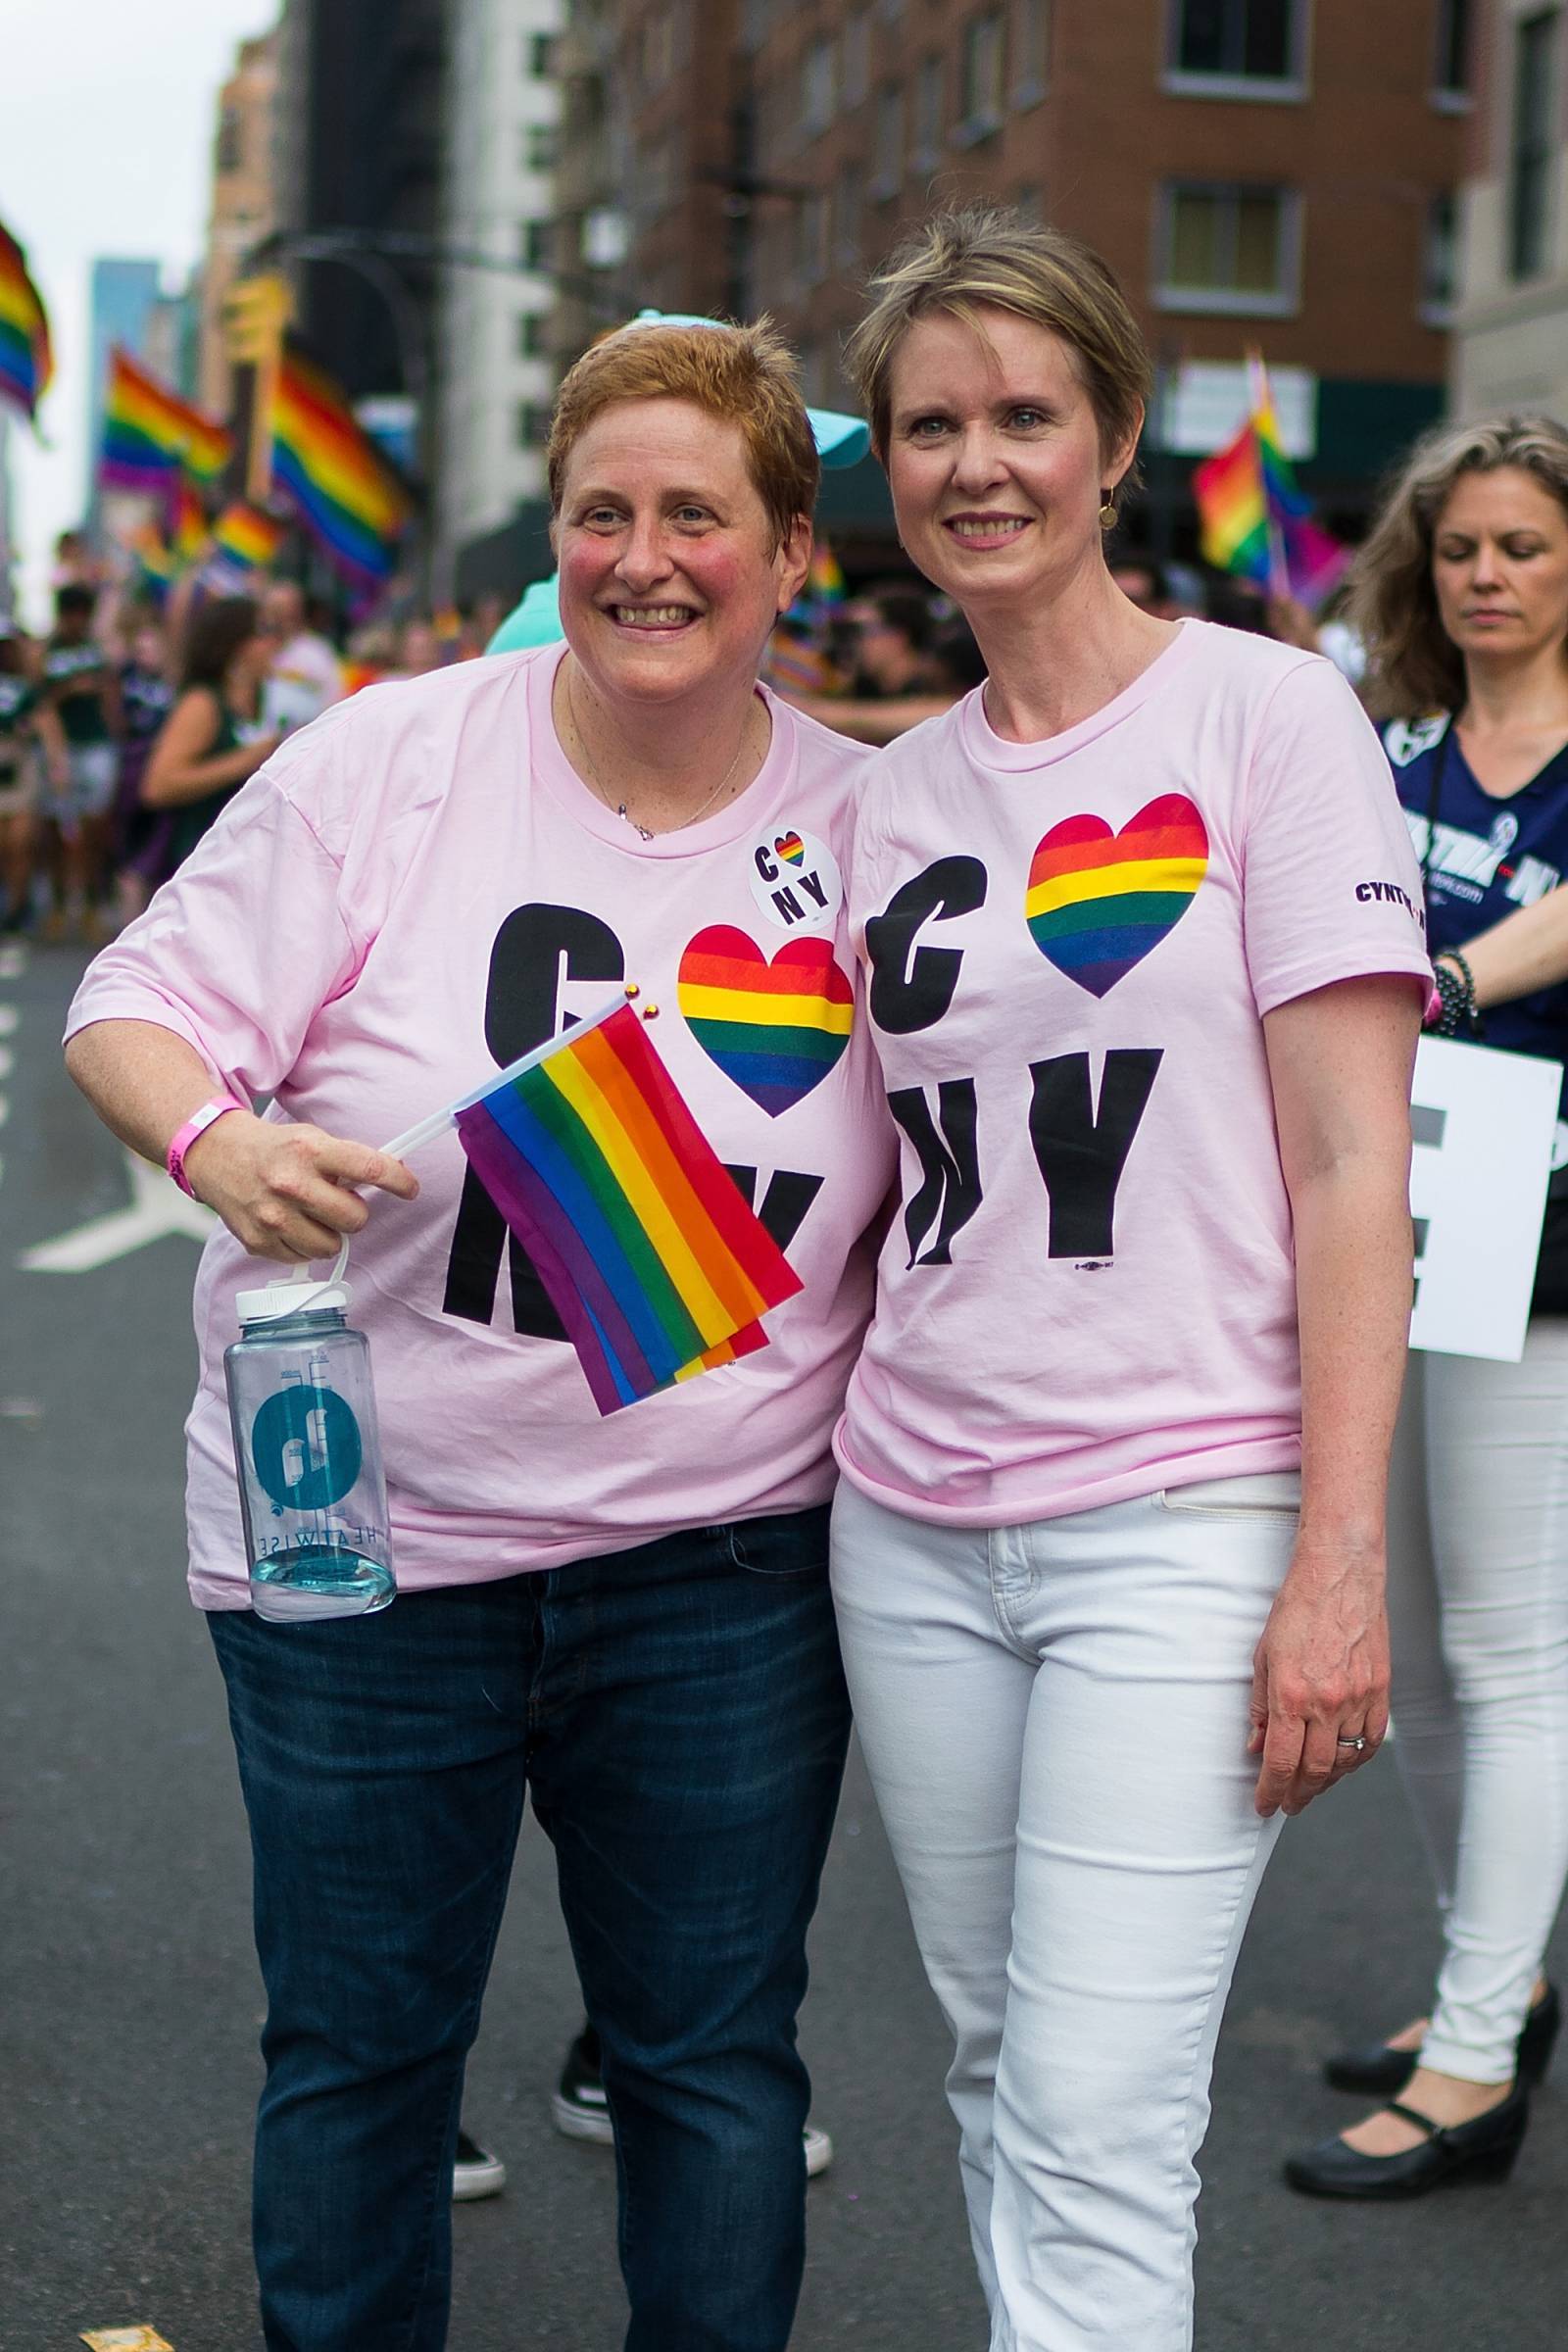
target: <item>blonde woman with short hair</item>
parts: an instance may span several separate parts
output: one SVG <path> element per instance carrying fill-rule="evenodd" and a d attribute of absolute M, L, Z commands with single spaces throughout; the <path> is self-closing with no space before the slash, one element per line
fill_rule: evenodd
<path fill-rule="evenodd" d="M 1559 1999 L 1541 1973 L 1568 1873 L 1568 1174 L 1552 1178 L 1523 1360 L 1513 1364 L 1440 1354 L 1412 1354 L 1395 1460 L 1389 1577 L 1399 1766 L 1436 1880 L 1445 1947 L 1432 2016 L 1326 2062 L 1329 2082 L 1390 2102 L 1348 2131 L 1290 2159 L 1286 2178 L 1306 2193 L 1374 2199 L 1412 2195 L 1451 2174 L 1455 2152 L 1481 2140 L 1505 2175 L 1524 2135 L 1530 2088 L 1544 2076 L 1559 2027 Z M 1544 416 L 1496 416 L 1436 429 L 1414 450 L 1356 564 L 1352 613 L 1369 649 L 1368 689 L 1388 720 L 1384 742 L 1421 867 L 1446 1034 L 1560 1062 L 1568 1059 L 1568 428 Z"/>
<path fill-rule="evenodd" d="M 840 1426 L 833 1580 L 858 1724 L 929 1973 L 956 2043 L 948 2084 L 994 2352 L 1185 2352 L 1192 2340 L 1193 2213 L 1212 2054 L 1239 1942 L 1280 1822 L 1376 1753 L 1388 1721 L 1382 1510 L 1410 1298 L 1408 1078 L 1426 981 L 1414 860 L 1373 730 L 1329 662 L 1252 636 L 1141 613 L 1109 578 L 1103 543 L 1132 471 L 1151 372 L 1139 330 L 1109 270 L 1074 239 L 980 210 L 932 221 L 882 271 L 851 354 L 910 558 L 965 612 L 990 671 L 987 684 L 876 758 L 863 784 L 850 897 L 884 1086 L 903 1140 L 902 1196 L 880 1262 L 878 1307 Z"/>

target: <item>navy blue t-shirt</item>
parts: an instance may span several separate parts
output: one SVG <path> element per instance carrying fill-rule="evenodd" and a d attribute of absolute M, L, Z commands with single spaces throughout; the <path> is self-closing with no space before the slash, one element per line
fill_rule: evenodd
<path fill-rule="evenodd" d="M 1568 869 L 1568 745 L 1527 784 L 1504 799 L 1488 795 L 1476 781 L 1446 715 L 1412 722 L 1396 721 L 1385 730 L 1384 742 L 1417 855 L 1426 871 L 1429 952 L 1464 945 L 1519 907 L 1533 904 L 1557 886 Z M 1497 1049 L 1568 1060 L 1568 980 L 1486 1009 L 1484 1042 Z M 1429 814 L 1441 761 L 1441 783 L 1429 858 Z"/>

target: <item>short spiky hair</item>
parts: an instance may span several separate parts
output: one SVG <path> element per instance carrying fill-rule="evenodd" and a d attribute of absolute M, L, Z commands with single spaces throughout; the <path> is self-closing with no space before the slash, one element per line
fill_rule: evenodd
<path fill-rule="evenodd" d="M 810 519 L 820 482 L 820 462 L 789 348 L 767 318 L 746 326 L 673 324 L 636 321 L 603 338 L 579 358 L 561 384 L 547 445 L 547 467 L 552 515 L 559 515 L 567 460 L 582 432 L 605 409 L 621 402 L 664 398 L 683 399 L 710 415 L 739 426 L 744 437 L 752 478 L 769 515 L 776 544 L 781 544 L 799 518 Z"/>
<path fill-rule="evenodd" d="M 1463 660 L 1443 627 L 1432 573 L 1433 545 L 1439 519 L 1457 483 L 1467 473 L 1516 468 L 1532 474 L 1568 514 L 1568 427 L 1544 415 L 1496 415 L 1467 422 L 1440 424 L 1415 443 L 1351 568 L 1349 617 L 1364 639 L 1368 657 L 1367 697 L 1381 717 L 1409 717 L 1461 707 L 1467 692 Z"/>
<path fill-rule="evenodd" d="M 973 325 L 986 309 L 1008 312 L 1053 332 L 1072 350 L 1095 413 L 1103 457 L 1132 437 L 1151 395 L 1152 370 L 1145 339 L 1115 277 L 1101 258 L 1080 240 L 1000 207 L 975 205 L 940 212 L 899 246 L 871 279 L 872 306 L 849 340 L 846 363 L 871 421 L 873 446 L 884 458 L 888 447 L 894 361 L 905 336 L 918 318 L 936 314 L 956 317 Z"/>

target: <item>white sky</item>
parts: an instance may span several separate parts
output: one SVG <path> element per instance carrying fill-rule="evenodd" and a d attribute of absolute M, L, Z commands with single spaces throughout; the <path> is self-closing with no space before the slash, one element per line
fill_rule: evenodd
<path fill-rule="evenodd" d="M 18 416 L 10 438 L 24 611 L 39 623 L 52 541 L 83 511 L 88 461 L 86 361 L 91 262 L 101 256 L 159 259 L 170 284 L 181 277 L 203 249 L 217 91 L 230 70 L 238 40 L 265 30 L 277 15 L 275 0 L 0 0 L 0 220 L 22 243 L 49 313 L 55 343 L 56 375 L 39 413 L 45 449 Z"/>

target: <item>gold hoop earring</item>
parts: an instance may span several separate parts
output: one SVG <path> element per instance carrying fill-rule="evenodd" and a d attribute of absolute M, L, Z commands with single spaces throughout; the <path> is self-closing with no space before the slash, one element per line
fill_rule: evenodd
<path fill-rule="evenodd" d="M 1102 503 L 1098 515 L 1102 530 L 1108 531 L 1114 527 L 1117 520 L 1117 513 L 1109 492 L 1103 492 Z"/>

